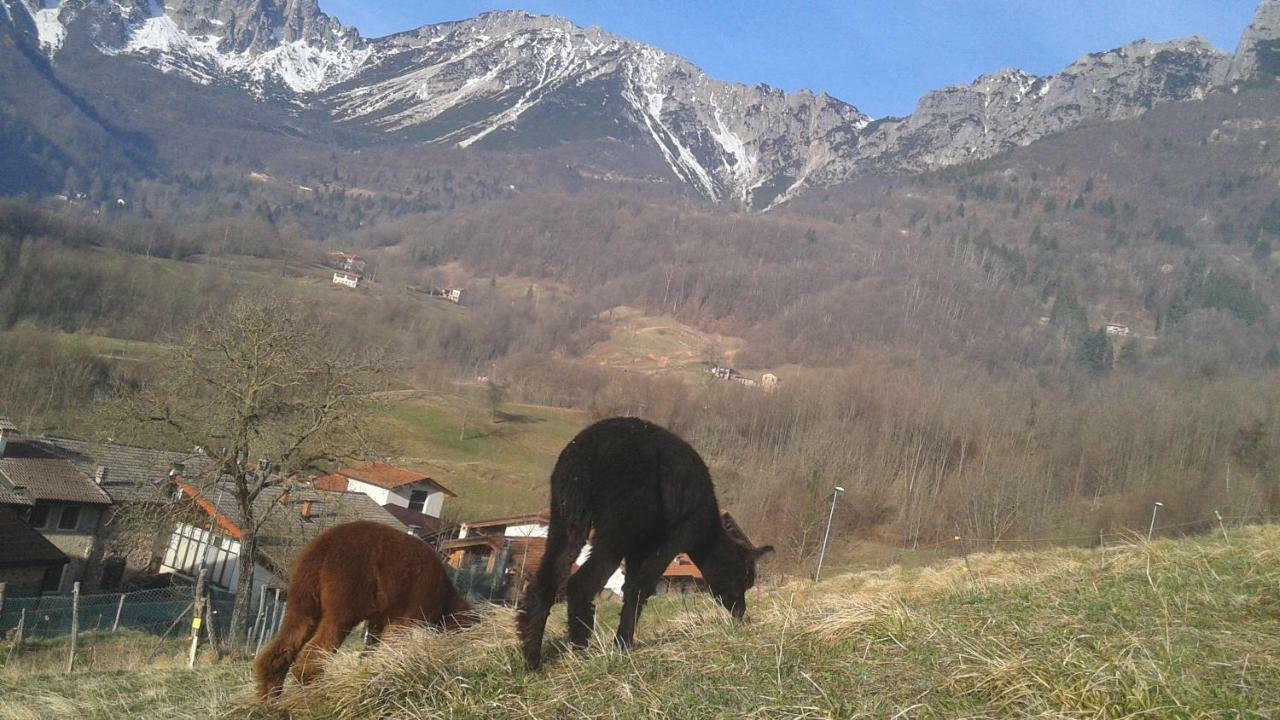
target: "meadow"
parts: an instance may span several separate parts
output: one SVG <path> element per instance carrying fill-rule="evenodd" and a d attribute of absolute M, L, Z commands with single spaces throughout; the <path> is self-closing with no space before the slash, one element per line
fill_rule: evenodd
<path fill-rule="evenodd" d="M 370 654 L 361 655 L 351 643 L 333 659 L 327 675 L 303 693 L 291 687 L 272 711 L 255 705 L 246 662 L 204 660 L 194 672 L 170 666 L 80 670 L 72 676 L 25 666 L 0 670 L 0 718 L 220 717 L 369 718 L 644 718 L 1055 717 L 1080 718 L 1183 717 L 1276 717 L 1280 707 L 1280 527 L 1260 526 L 1230 530 L 1230 535 L 1141 542 L 1100 550 L 1071 549 L 982 554 L 915 567 L 834 574 L 819 584 L 770 574 L 750 598 L 749 623 L 736 626 L 707 596 L 665 596 L 650 603 L 631 654 L 617 654 L 607 645 L 619 604 L 603 602 L 595 646 L 578 654 L 555 644 L 543 673 L 525 673 L 516 652 L 509 609 L 492 609 L 486 622 L 461 634 L 443 635 L 414 628 Z M 548 635 L 563 637 L 563 620 Z"/>

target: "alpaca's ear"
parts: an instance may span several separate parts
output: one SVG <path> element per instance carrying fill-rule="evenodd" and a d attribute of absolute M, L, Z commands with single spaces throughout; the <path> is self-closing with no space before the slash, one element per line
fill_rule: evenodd
<path fill-rule="evenodd" d="M 774 547 L 770 545 L 754 548 L 753 551 L 754 559 L 758 560 L 762 557 L 766 555 L 774 552 Z"/>

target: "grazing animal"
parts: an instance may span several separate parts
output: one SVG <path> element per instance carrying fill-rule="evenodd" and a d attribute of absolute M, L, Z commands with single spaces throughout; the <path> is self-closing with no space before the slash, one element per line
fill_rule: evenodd
<path fill-rule="evenodd" d="M 296 680 L 302 683 L 319 675 L 324 656 L 338 648 L 355 625 L 366 620 L 371 642 L 376 643 L 387 625 L 422 623 L 449 629 L 470 625 L 477 619 L 466 601 L 455 591 L 435 550 L 419 539 L 376 522 L 360 521 L 335 526 L 315 538 L 304 548 L 291 573 L 286 614 L 278 634 L 256 659 L 255 669 L 260 695 L 265 702 L 278 696 L 290 667 Z"/>
<path fill-rule="evenodd" d="M 701 457 L 688 443 L 666 429 L 637 418 L 613 418 L 597 422 L 580 432 L 562 451 L 551 476 L 550 520 L 545 555 L 518 606 L 517 628 L 527 669 L 541 667 L 541 647 L 548 615 L 560 589 L 591 530 L 596 531 L 589 558 L 568 580 L 566 591 L 570 642 L 585 647 L 594 629 L 594 599 L 621 561 L 625 560 L 624 603 L 614 645 L 624 649 L 630 647 L 641 611 L 674 556 L 686 552 L 702 573 L 717 601 L 740 621 L 746 612 L 745 591 L 754 585 L 757 559 L 774 549 L 770 546 L 754 548 L 733 533 L 730 523 L 721 517 L 709 472 Z"/>

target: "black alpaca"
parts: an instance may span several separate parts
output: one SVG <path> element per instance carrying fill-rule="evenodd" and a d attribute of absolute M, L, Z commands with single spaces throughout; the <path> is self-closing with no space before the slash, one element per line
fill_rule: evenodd
<path fill-rule="evenodd" d="M 686 552 L 702 573 L 716 599 L 739 620 L 746 610 L 745 591 L 754 585 L 756 560 L 773 547 L 753 548 L 732 533 L 729 524 L 721 519 L 709 471 L 697 452 L 678 436 L 652 423 L 636 418 L 613 418 L 597 422 L 580 432 L 561 452 L 551 477 L 550 523 L 545 556 L 518 606 L 517 627 L 527 668 L 536 669 L 541 666 L 541 647 L 547 619 L 558 592 L 592 529 L 596 530 L 590 557 L 567 582 L 567 598 L 570 642 L 585 647 L 594 628 L 594 599 L 621 561 L 625 560 L 624 605 L 614 644 L 623 649 L 630 647 L 641 610 L 675 555 Z"/>

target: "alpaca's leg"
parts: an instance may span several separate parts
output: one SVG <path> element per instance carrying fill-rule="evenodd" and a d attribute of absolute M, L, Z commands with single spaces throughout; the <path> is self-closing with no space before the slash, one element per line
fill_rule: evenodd
<path fill-rule="evenodd" d="M 353 626 L 354 622 L 339 622 L 327 618 L 322 620 L 314 635 L 300 653 L 292 668 L 292 674 L 300 684 L 316 679 L 322 672 L 326 657 L 340 647 Z"/>
<path fill-rule="evenodd" d="M 577 647 L 586 647 L 594 628 L 595 599 L 619 564 L 620 556 L 601 550 L 602 542 L 595 542 L 593 546 L 591 556 L 569 579 L 566 595 L 568 611 L 569 633 L 570 642 Z"/>
<path fill-rule="evenodd" d="M 541 667 L 541 647 L 548 615 L 561 585 L 586 539 L 587 529 L 571 528 L 567 529 L 553 519 L 549 532 L 545 553 L 532 581 L 521 599 L 517 609 L 517 629 L 526 666 L 530 671 Z"/>
<path fill-rule="evenodd" d="M 655 593 L 657 584 L 677 552 L 673 545 L 662 545 L 658 550 L 647 554 L 627 557 L 623 595 L 624 601 L 614 645 L 622 649 L 627 649 L 633 644 L 635 628 L 647 599 Z"/>
<path fill-rule="evenodd" d="M 312 639 L 317 627 L 317 618 L 306 616 L 289 606 L 279 632 L 257 658 L 255 664 L 255 672 L 257 677 L 259 694 L 263 701 L 273 700 L 279 695 L 291 666 L 294 665 L 300 650 Z"/>

